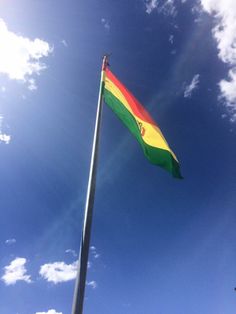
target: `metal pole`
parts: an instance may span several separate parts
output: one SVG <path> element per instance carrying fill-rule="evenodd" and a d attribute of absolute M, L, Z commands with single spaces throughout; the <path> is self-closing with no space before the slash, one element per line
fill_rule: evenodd
<path fill-rule="evenodd" d="M 92 151 L 88 184 L 87 191 L 86 202 L 84 214 L 84 221 L 81 240 L 80 252 L 78 265 L 78 269 L 75 286 L 73 304 L 72 310 L 72 314 L 83 314 L 83 309 L 84 295 L 86 282 L 86 278 L 88 259 L 89 251 L 92 220 L 95 191 L 96 179 L 97 160 L 99 139 L 99 133 L 101 121 L 102 107 L 102 97 L 103 81 L 104 71 L 108 63 L 107 60 L 108 56 L 104 56 L 103 59 L 101 77 L 98 101 L 96 118 L 94 134 Z"/>

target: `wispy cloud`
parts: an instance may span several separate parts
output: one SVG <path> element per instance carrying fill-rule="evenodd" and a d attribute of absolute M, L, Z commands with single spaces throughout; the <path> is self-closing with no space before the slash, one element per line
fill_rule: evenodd
<path fill-rule="evenodd" d="M 219 51 L 218 56 L 223 62 L 228 64 L 231 68 L 228 73 L 228 78 L 220 81 L 219 85 L 221 93 L 221 98 L 224 99 L 227 108 L 231 116 L 231 121 L 236 121 L 236 7 L 235 0 L 201 0 L 202 9 L 214 17 L 216 24 L 212 31 L 214 37 L 217 43 L 217 46 Z"/>
<path fill-rule="evenodd" d="M 170 15 L 175 16 L 177 12 L 176 10 L 175 3 L 174 5 L 175 0 L 146 0 L 145 3 L 146 8 L 146 12 L 147 14 L 151 14 L 155 9 L 156 11 L 157 9 L 158 13 L 162 13 L 166 15 Z"/>
<path fill-rule="evenodd" d="M 55 284 L 72 280 L 76 278 L 77 270 L 77 261 L 76 261 L 71 264 L 67 264 L 64 262 L 57 262 L 45 264 L 40 267 L 40 269 L 39 274 L 45 279 L 49 282 L 53 282 Z"/>
<path fill-rule="evenodd" d="M 74 256 L 72 257 L 77 257 L 77 255 L 75 251 L 76 250 L 71 249 L 67 249 L 65 252 L 65 253 L 69 253 L 70 254 Z"/>
<path fill-rule="evenodd" d="M 158 4 L 158 0 L 148 0 L 150 1 L 146 1 L 145 6 L 146 4 L 146 13 L 150 14 L 153 10 L 157 8 Z"/>
<path fill-rule="evenodd" d="M 0 19 L 0 74 L 8 75 L 9 79 L 22 81 L 28 85 L 30 90 L 34 90 L 35 83 L 29 82 L 33 75 L 39 75 L 42 70 L 46 69 L 46 65 L 40 61 L 42 57 L 47 57 L 53 50 L 47 42 L 38 38 L 31 40 L 28 38 L 17 34 L 11 31 L 9 31 L 7 25 L 3 19 Z"/>
<path fill-rule="evenodd" d="M 93 289 L 97 288 L 97 282 L 95 281 L 88 281 L 90 282 L 86 282 L 86 285 L 91 287 Z"/>
<path fill-rule="evenodd" d="M 109 21 L 104 18 L 103 19 L 102 17 L 101 22 L 105 29 L 110 30 L 110 23 L 108 22 Z"/>
<path fill-rule="evenodd" d="M 46 312 L 37 312 L 34 314 L 64 314 L 61 312 L 57 312 L 55 309 L 51 309 Z"/>
<path fill-rule="evenodd" d="M 37 89 L 36 83 L 34 78 L 30 78 L 28 81 L 29 85 L 28 83 L 28 89 L 32 91 L 34 90 L 38 90 Z"/>
<path fill-rule="evenodd" d="M 61 42 L 64 46 L 64 47 L 68 47 L 68 44 L 66 40 L 64 39 L 62 39 Z"/>
<path fill-rule="evenodd" d="M 5 244 L 10 245 L 15 244 L 16 243 L 16 239 L 14 238 L 9 238 L 11 239 L 7 239 L 5 242 Z"/>
<path fill-rule="evenodd" d="M 184 96 L 186 98 L 190 98 L 192 94 L 193 91 L 198 87 L 200 80 L 200 76 L 199 74 L 195 74 L 190 84 L 185 87 Z"/>
<path fill-rule="evenodd" d="M 17 257 L 17 258 L 12 261 L 9 265 L 4 267 L 4 271 L 5 271 L 4 275 L 2 276 L 2 280 L 4 281 L 6 285 L 13 285 L 18 281 L 24 281 L 28 283 L 30 283 L 31 282 L 30 275 L 26 275 L 27 271 L 25 267 L 27 260 L 24 258 Z"/>
<path fill-rule="evenodd" d="M 169 41 L 172 45 L 174 42 L 174 35 L 172 33 L 169 37 Z"/>
<path fill-rule="evenodd" d="M 9 144 L 11 139 L 11 135 L 7 134 L 4 132 L 3 131 L 3 118 L 4 120 L 3 116 L 0 115 L 0 143 L 3 142 L 1 143 Z"/>
<path fill-rule="evenodd" d="M 93 257 L 96 259 L 101 256 L 100 255 L 100 253 L 99 255 L 95 246 L 90 246 L 90 250 Z"/>

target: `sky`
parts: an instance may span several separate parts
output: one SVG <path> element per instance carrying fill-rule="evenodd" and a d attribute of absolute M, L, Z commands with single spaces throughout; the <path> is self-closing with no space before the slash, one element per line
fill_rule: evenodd
<path fill-rule="evenodd" d="M 169 173 L 147 161 L 138 143 L 105 104 L 103 109 L 96 192 L 84 307 L 84 314 L 234 314 L 236 307 L 236 209 L 236 151 L 235 147 L 236 131 L 236 0 L 120 0 L 55 1 L 5 0 L 0 2 L 0 219 L 0 314 L 67 314 L 71 312 L 88 177 L 102 60 L 104 53 L 110 53 L 110 69 L 139 100 L 157 122 L 180 162 L 183 180 L 173 179 Z"/>

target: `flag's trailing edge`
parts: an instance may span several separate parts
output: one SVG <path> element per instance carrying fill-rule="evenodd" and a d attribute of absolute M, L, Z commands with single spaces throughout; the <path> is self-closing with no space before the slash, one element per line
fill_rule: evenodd
<path fill-rule="evenodd" d="M 122 121 L 138 141 L 142 148 L 145 155 L 151 163 L 162 167 L 171 173 L 175 178 L 182 178 L 177 158 L 170 148 L 163 135 L 160 129 L 145 109 L 131 93 L 115 76 L 106 66 L 103 70 L 103 80 L 104 84 L 103 89 L 103 96 L 106 103 Z"/>

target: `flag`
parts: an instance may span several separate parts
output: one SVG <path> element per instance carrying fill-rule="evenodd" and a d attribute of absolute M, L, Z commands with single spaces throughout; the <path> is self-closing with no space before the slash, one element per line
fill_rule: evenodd
<path fill-rule="evenodd" d="M 176 156 L 170 148 L 161 131 L 158 126 L 146 110 L 132 94 L 116 77 L 106 66 L 103 73 L 103 95 L 105 103 L 107 104 L 126 126 L 138 141 L 142 148 L 145 155 L 150 162 L 163 168 L 170 172 L 175 178 L 181 178 L 179 163 Z"/>

